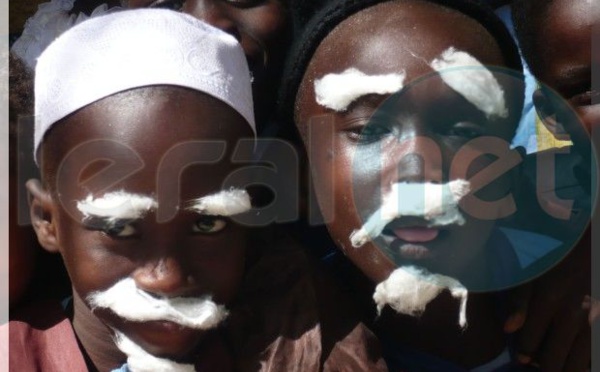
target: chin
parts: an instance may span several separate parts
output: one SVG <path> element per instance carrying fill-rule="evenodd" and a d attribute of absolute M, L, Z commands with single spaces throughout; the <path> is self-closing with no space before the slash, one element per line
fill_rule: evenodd
<path fill-rule="evenodd" d="M 147 352 L 157 357 L 178 360 L 185 359 L 199 344 L 205 335 L 206 331 L 182 327 L 172 322 L 147 322 L 135 324 L 133 332 L 126 332 L 124 333 Z"/>

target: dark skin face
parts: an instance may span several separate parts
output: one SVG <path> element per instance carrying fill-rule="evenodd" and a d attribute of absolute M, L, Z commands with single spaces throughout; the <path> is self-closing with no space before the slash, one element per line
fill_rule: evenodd
<path fill-rule="evenodd" d="M 551 132 L 574 142 L 571 151 L 582 155 L 583 167 L 576 175 L 583 188 L 590 188 L 590 173 L 591 145 L 589 133 L 598 131 L 600 122 L 600 101 L 598 91 L 597 73 L 591 73 L 600 69 L 600 54 L 597 46 L 592 40 L 597 40 L 600 23 L 600 10 L 594 1 L 580 0 L 551 0 L 538 9 L 525 25 L 533 37 L 535 61 L 528 61 L 537 80 L 545 86 L 535 92 L 533 98 L 538 114 Z M 521 320 L 519 326 L 512 329 L 520 329 L 517 339 L 516 349 L 523 363 L 537 363 L 543 371 L 576 371 L 589 369 L 591 357 L 590 325 L 594 316 L 582 307 L 583 297 L 590 294 L 591 275 L 590 258 L 592 247 L 589 228 L 581 240 L 557 266 L 534 282 L 532 295 L 516 294 L 529 300 L 518 299 L 520 304 L 515 312 Z"/>
<path fill-rule="evenodd" d="M 387 255 L 374 244 L 369 243 L 357 249 L 350 245 L 349 235 L 363 224 L 366 218 L 380 206 L 381 195 L 392 182 L 447 182 L 451 180 L 449 167 L 459 149 L 476 157 L 486 153 L 485 147 L 466 145 L 469 140 L 486 135 L 509 141 L 514 131 L 519 105 L 513 104 L 522 91 L 515 91 L 505 98 L 511 114 L 507 119 L 486 119 L 485 115 L 436 77 L 429 78 L 404 90 L 389 112 L 385 123 L 365 126 L 379 106 L 388 96 L 368 96 L 358 99 L 344 112 L 335 112 L 320 105 L 315 100 L 314 81 L 329 73 L 339 73 L 353 66 L 368 75 L 406 72 L 405 87 L 433 71 L 425 61 L 431 61 L 451 46 L 468 53 L 485 65 L 504 65 L 501 52 L 494 40 L 479 24 L 456 12 L 447 12 L 431 4 L 415 1 L 384 3 L 367 9 L 345 20 L 324 39 L 312 58 L 301 85 L 296 103 L 296 122 L 306 144 L 311 141 L 310 163 L 318 199 L 322 210 L 333 209 L 334 219 L 326 226 L 341 250 L 374 282 L 382 282 L 398 264 L 416 264 L 442 274 L 460 277 L 484 261 L 483 248 L 494 225 L 494 220 L 481 220 L 464 213 L 468 221 L 462 226 L 451 226 L 440 230 L 437 238 L 417 246 L 428 250 L 433 256 L 421 259 L 400 254 Z M 478 194 L 482 199 L 497 200 L 511 189 L 508 173 L 486 187 Z M 471 163 L 467 173 L 469 177 L 493 161 L 484 155 Z M 321 114 L 331 121 L 333 128 L 330 132 L 326 124 L 309 120 Z M 407 242 L 392 237 L 387 243 L 395 251 Z M 423 221 L 401 221 L 407 226 L 421 226 Z M 422 159 L 403 156 L 414 151 L 422 155 Z M 308 126 L 314 135 L 308 138 Z M 505 92 L 512 91 L 505 85 Z M 433 155 L 439 150 L 440 157 Z"/>
<path fill-rule="evenodd" d="M 153 0 L 130 0 L 128 4 L 129 8 L 155 7 L 171 9 L 189 14 L 214 26 L 234 36 L 240 43 L 246 55 L 250 69 L 254 77 L 253 88 L 256 112 L 259 125 L 272 109 L 272 100 L 277 90 L 277 78 L 281 72 L 284 55 L 291 40 L 291 20 L 285 2 L 281 0 Z"/>
<path fill-rule="evenodd" d="M 537 47 L 535 51 L 538 55 L 539 66 L 533 66 L 537 79 L 557 92 L 575 111 L 580 121 L 565 113 L 557 112 L 552 103 L 552 94 L 539 90 L 533 97 L 538 111 L 552 130 L 555 126 L 555 121 L 564 126 L 564 130 L 571 135 L 577 149 L 589 147 L 589 140 L 581 128 L 581 123 L 587 133 L 600 123 L 600 98 L 598 92 L 592 89 L 592 77 L 592 71 L 600 69 L 600 53 L 592 48 L 592 30 L 600 25 L 600 11 L 587 0 L 556 0 L 546 7 L 543 17 L 537 17 L 538 21 L 533 23 Z"/>
<path fill-rule="evenodd" d="M 216 303 L 227 304 L 233 300 L 244 271 L 246 230 L 226 217 L 208 217 L 180 208 L 171 220 L 158 224 L 155 212 L 151 212 L 139 220 L 111 229 L 85 223 L 73 204 L 91 194 L 98 198 L 108 192 L 120 190 L 130 193 L 156 196 L 157 170 L 161 159 L 175 145 L 194 140 L 224 140 L 231 148 L 237 138 L 251 136 L 251 129 L 241 116 L 224 103 L 199 92 L 178 88 L 161 89 L 149 96 L 109 97 L 80 110 L 52 129 L 45 140 L 43 173 L 56 172 L 58 162 L 77 145 L 95 139 L 110 139 L 135 151 L 143 162 L 142 169 L 104 190 L 96 190 L 90 186 L 81 187 L 77 184 L 100 171 L 106 163 L 88 166 L 80 175 L 79 169 L 64 172 L 64 185 L 60 192 L 63 205 L 57 195 L 57 186 L 49 193 L 30 181 L 29 188 L 34 196 L 34 226 L 45 249 L 61 252 L 73 284 L 76 302 L 86 298 L 91 292 L 107 289 L 123 278 L 133 278 L 139 288 L 153 295 L 170 297 L 211 295 Z M 152 354 L 174 358 L 184 358 L 197 346 L 205 334 L 201 331 L 181 328 L 159 322 L 134 323 L 128 322 L 105 310 L 90 312 L 85 305 L 78 315 L 77 306 L 75 316 L 92 318 L 92 324 L 98 320 L 123 332 Z M 222 160 L 214 164 L 189 166 L 181 175 L 180 207 L 190 200 L 220 191 L 225 177 L 235 168 L 229 161 L 229 151 Z M 91 331 L 77 328 L 77 324 L 90 324 L 90 321 L 74 322 L 78 335 Z M 126 162 L 131 159 L 119 159 L 115 160 Z M 182 160 L 190 154 L 181 154 Z"/>

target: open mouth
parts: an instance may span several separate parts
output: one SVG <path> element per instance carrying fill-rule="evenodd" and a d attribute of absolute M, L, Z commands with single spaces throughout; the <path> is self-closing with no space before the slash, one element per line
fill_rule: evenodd
<path fill-rule="evenodd" d="M 427 221 L 417 218 L 401 218 L 388 223 L 381 234 L 391 250 L 395 252 L 405 259 L 410 260 L 417 260 L 426 259 L 434 257 L 436 252 L 434 248 L 435 242 L 443 238 L 449 233 L 448 226 L 441 227 L 439 226 L 430 226 Z"/>

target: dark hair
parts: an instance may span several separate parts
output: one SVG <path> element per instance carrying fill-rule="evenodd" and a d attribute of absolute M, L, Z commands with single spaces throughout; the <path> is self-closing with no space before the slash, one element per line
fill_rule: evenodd
<path fill-rule="evenodd" d="M 304 31 L 297 39 L 290 52 L 284 71 L 283 80 L 279 95 L 279 115 L 280 125 L 284 126 L 285 134 L 291 135 L 287 132 L 296 132 L 293 122 L 294 108 L 298 90 L 312 56 L 325 37 L 340 23 L 354 14 L 364 9 L 390 0 L 332 0 L 308 22 Z M 522 71 L 522 67 L 519 53 L 515 43 L 510 34 L 500 19 L 496 16 L 491 8 L 478 0 L 428 0 L 426 1 L 454 9 L 479 22 L 498 42 L 508 67 L 517 71 Z"/>
<path fill-rule="evenodd" d="M 34 109 L 33 106 L 33 97 L 34 93 L 33 86 L 33 72 L 28 68 L 24 62 L 13 54 L 9 54 L 9 169 L 11 173 L 16 172 L 17 158 L 17 143 L 20 131 L 19 124 L 20 118 L 27 117 L 32 118 Z M 27 129 L 32 133 L 32 128 L 20 128 Z M 30 121 L 22 124 L 32 124 Z"/>
<path fill-rule="evenodd" d="M 33 73 L 22 60 L 11 53 L 9 56 L 9 120 L 12 122 L 17 122 L 19 115 L 33 115 Z"/>
<path fill-rule="evenodd" d="M 540 21 L 543 21 L 544 14 L 553 0 L 514 0 L 511 6 L 512 17 L 515 28 L 515 32 L 524 58 L 533 74 L 536 75 L 542 62 L 539 55 L 535 50 L 535 46 L 538 42 L 536 38 L 536 31 Z"/>
<path fill-rule="evenodd" d="M 290 0 L 288 5 L 290 10 L 291 15 L 294 28 L 294 33 L 299 34 L 307 23 L 316 12 L 326 4 L 326 0 Z"/>

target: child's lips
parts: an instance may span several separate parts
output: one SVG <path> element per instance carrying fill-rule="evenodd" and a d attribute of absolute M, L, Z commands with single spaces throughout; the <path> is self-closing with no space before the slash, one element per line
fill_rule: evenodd
<path fill-rule="evenodd" d="M 403 225 L 398 224 L 385 230 L 386 239 L 391 248 L 397 252 L 403 259 L 410 260 L 420 260 L 434 258 L 435 252 L 429 247 L 429 243 L 439 238 L 443 230 L 438 227 L 429 227 L 418 224 L 414 225 Z"/>
<path fill-rule="evenodd" d="M 393 230 L 393 233 L 396 237 L 409 243 L 424 243 L 429 242 L 437 238 L 439 234 L 439 229 L 426 227 L 405 227 L 401 228 L 397 228 Z"/>

